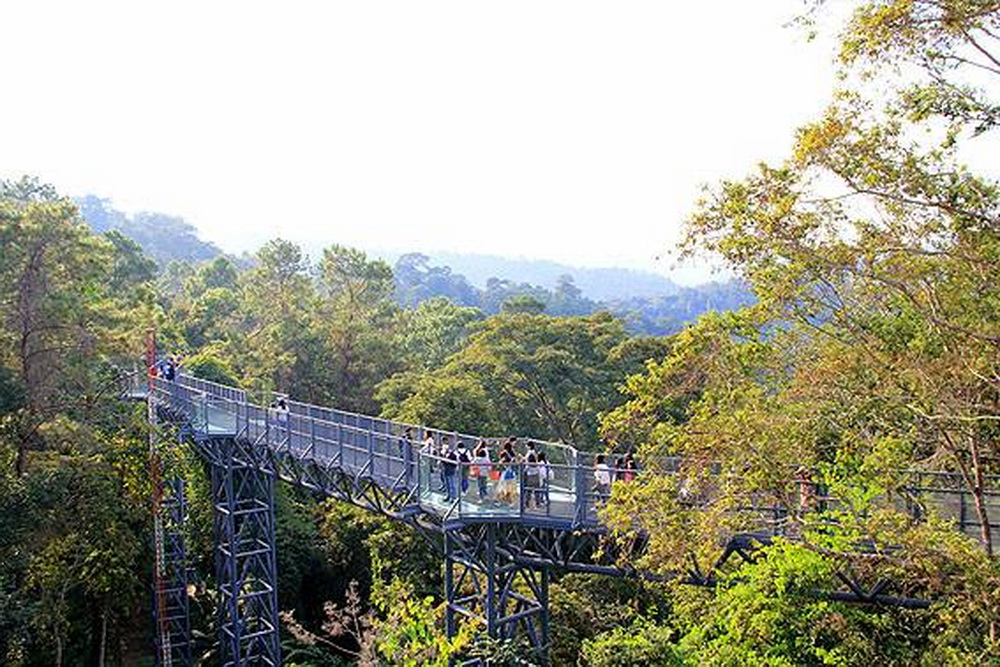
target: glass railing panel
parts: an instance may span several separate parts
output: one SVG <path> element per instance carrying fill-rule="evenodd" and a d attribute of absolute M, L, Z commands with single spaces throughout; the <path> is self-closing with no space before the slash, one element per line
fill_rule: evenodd
<path fill-rule="evenodd" d="M 258 442 L 263 435 L 266 427 L 266 422 L 263 409 L 255 405 L 247 404 L 245 411 L 247 437 L 252 442 Z"/>
<path fill-rule="evenodd" d="M 327 467 L 334 464 L 339 467 L 339 443 L 336 425 L 326 421 L 313 420 L 312 457 L 323 466 Z"/>
<path fill-rule="evenodd" d="M 208 424 L 207 395 L 199 393 L 191 396 L 191 403 L 192 407 L 191 418 L 192 427 L 196 432 L 208 434 Z"/>
<path fill-rule="evenodd" d="M 236 425 L 237 419 L 235 403 L 214 397 L 205 397 L 205 406 L 206 432 L 211 435 L 234 435 L 237 431 Z"/>
<path fill-rule="evenodd" d="M 372 455 L 370 470 L 372 477 L 382 484 L 386 484 L 388 480 L 388 450 L 385 436 L 380 433 L 374 428 L 366 433 L 366 438 Z"/>
<path fill-rule="evenodd" d="M 366 472 L 365 466 L 368 459 L 368 451 L 365 434 L 355 427 L 347 426 L 341 426 L 340 431 L 342 446 L 343 466 L 345 470 L 356 475 Z"/>
<path fill-rule="evenodd" d="M 307 417 L 302 415 L 293 415 L 286 412 L 286 417 L 288 425 L 288 440 L 285 450 L 296 456 L 300 456 L 304 451 L 306 445 L 309 439 L 309 424 L 311 420 Z"/>
<path fill-rule="evenodd" d="M 403 464 L 404 444 L 401 439 L 385 433 L 375 434 L 376 452 L 376 474 L 388 485 L 395 484 L 397 480 L 403 477 L 404 468 Z"/>
<path fill-rule="evenodd" d="M 577 511 L 576 478 L 576 468 L 571 465 L 550 465 L 548 466 L 537 466 L 538 475 L 525 474 L 521 487 L 524 497 L 522 504 L 525 516 L 542 517 L 570 522 L 574 520 Z M 530 468 L 529 464 L 525 464 L 525 473 L 529 472 Z"/>
<path fill-rule="evenodd" d="M 440 462 L 433 456 L 426 454 L 418 454 L 419 480 L 419 497 L 421 504 L 430 507 L 438 508 L 443 505 L 443 481 L 440 475 Z"/>
<path fill-rule="evenodd" d="M 495 517 L 516 515 L 519 510 L 515 501 L 503 501 L 498 498 L 498 480 L 491 479 L 490 474 L 492 467 L 475 463 L 463 463 L 457 467 L 454 486 L 461 496 L 461 504 L 456 508 L 458 517 L 469 519 L 473 519 L 481 517 Z"/>

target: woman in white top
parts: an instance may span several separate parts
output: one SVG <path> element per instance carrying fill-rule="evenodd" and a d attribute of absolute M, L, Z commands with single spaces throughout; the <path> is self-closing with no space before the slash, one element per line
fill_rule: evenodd
<path fill-rule="evenodd" d="M 605 500 L 610 497 L 611 477 L 611 472 L 606 462 L 606 455 L 600 453 L 595 460 L 595 466 L 594 477 L 596 482 L 594 491 L 597 495 L 598 499 Z"/>

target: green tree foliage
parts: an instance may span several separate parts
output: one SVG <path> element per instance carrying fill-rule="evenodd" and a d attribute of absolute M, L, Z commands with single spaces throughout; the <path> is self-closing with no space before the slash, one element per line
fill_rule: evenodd
<path fill-rule="evenodd" d="M 642 664 L 646 665 L 677 666 L 685 664 L 681 652 L 675 645 L 675 633 L 669 628 L 654 624 L 638 624 L 633 626 L 617 628 L 595 640 L 584 640 L 582 652 L 585 663 L 594 667 L 626 667 Z M 754 664 L 765 664 L 758 662 Z"/>
<path fill-rule="evenodd" d="M 98 390 L 94 358 L 119 350 L 111 333 L 120 314 L 113 308 L 112 280 L 118 280 L 116 297 L 126 298 L 130 281 L 147 278 L 133 249 L 92 236 L 79 219 L 72 204 L 31 178 L 14 183 L 0 182 L 0 303 L 0 365 L 16 373 L 25 395 L 24 409 L 19 416 L 17 470 L 24 473 L 29 448 L 43 446 L 37 432 L 40 425 L 64 410 L 86 410 Z M 139 274 L 118 272 L 130 260 Z"/>
<path fill-rule="evenodd" d="M 546 304 L 536 297 L 526 294 L 518 294 L 506 299 L 501 305 L 500 312 L 504 314 L 517 314 L 517 313 L 538 315 L 543 313 L 546 309 Z"/>
<path fill-rule="evenodd" d="M 465 346 L 450 357 L 445 365 L 429 372 L 399 375 L 380 385 L 379 395 L 385 415 L 480 435 L 529 434 L 534 437 L 583 444 L 595 444 L 598 413 L 610 408 L 617 397 L 616 387 L 622 369 L 609 361 L 626 337 L 622 323 L 605 312 L 585 317 L 560 318 L 527 313 L 490 316 L 468 340 Z"/>
<path fill-rule="evenodd" d="M 402 333 L 400 343 L 411 366 L 428 369 L 435 368 L 443 364 L 447 358 L 463 346 L 475 323 L 483 319 L 483 313 L 475 308 L 459 306 L 442 297 L 435 297 L 422 302 L 415 309 L 402 312 Z"/>
<path fill-rule="evenodd" d="M 149 559 L 145 501 L 150 486 L 142 472 L 145 459 L 143 443 L 132 435 L 103 432 L 61 417 L 42 426 L 42 437 L 59 454 L 38 454 L 26 475 L 16 476 L 6 464 L 0 475 L 0 595 L 6 601 L 0 614 L 0 654 L 6 664 L 34 663 L 42 656 L 58 665 L 73 656 L 95 663 L 121 658 L 121 650 L 132 629 L 132 618 L 145 609 L 143 576 Z M 7 443 L 0 441 L 0 460 L 7 461 Z"/>
<path fill-rule="evenodd" d="M 337 245 L 325 249 L 319 267 L 319 281 L 321 298 L 322 328 L 330 356 L 327 360 L 331 375 L 334 402 L 340 407 L 354 411 L 372 413 L 377 411 L 377 404 L 372 397 L 377 384 L 400 368 L 400 352 L 396 344 L 397 308 L 393 301 L 394 284 L 392 271 L 388 264 L 379 260 L 370 260 L 362 251 Z"/>
<path fill-rule="evenodd" d="M 1000 202 L 995 174 L 977 175 L 959 162 L 960 147 L 991 132 L 989 89 L 966 85 L 973 79 L 996 83 L 995 39 L 1000 7 L 990 1 L 863 1 L 843 35 L 844 86 L 821 119 L 800 129 L 792 156 L 781 165 L 761 165 L 752 176 L 710 189 L 689 222 L 684 249 L 691 254 L 708 251 L 722 258 L 751 285 L 758 303 L 735 314 L 706 317 L 676 337 L 670 356 L 628 382 L 629 402 L 605 420 L 605 434 L 640 437 L 648 462 L 670 453 L 688 461 L 678 475 L 616 488 L 608 518 L 624 530 L 655 526 L 646 562 L 668 571 L 711 560 L 725 536 L 759 526 L 762 518 L 740 510 L 752 503 L 777 506 L 798 543 L 740 571 L 749 580 L 722 590 L 699 622 L 701 635 L 688 637 L 700 663 L 854 664 L 871 655 L 886 663 L 982 663 L 998 656 L 997 565 L 992 553 L 988 475 L 996 473 L 1000 319 L 1000 238 L 997 226 Z M 830 605 L 786 600 L 787 591 L 804 591 L 816 577 L 845 565 L 856 572 L 891 571 L 909 592 L 949 601 L 926 612 L 860 616 Z M 944 467 L 956 472 L 970 491 L 979 528 L 972 542 L 936 516 L 955 517 L 955 509 L 916 499 L 930 518 L 916 523 L 893 498 L 908 497 L 913 469 Z M 827 509 L 810 497 L 813 482 L 823 485 Z M 836 619 L 838 630 L 825 638 L 819 635 Z"/>

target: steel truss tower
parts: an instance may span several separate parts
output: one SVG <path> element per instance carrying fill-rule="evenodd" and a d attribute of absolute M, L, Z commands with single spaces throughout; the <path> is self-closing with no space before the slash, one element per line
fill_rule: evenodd
<path fill-rule="evenodd" d="M 249 446 L 233 438 L 211 438 L 200 444 L 211 462 L 211 483 L 214 512 L 215 556 L 219 601 L 220 663 L 225 666 L 262 665 L 281 665 L 278 613 L 274 501 L 275 479 L 273 474 L 263 471 L 244 448 Z"/>
<path fill-rule="evenodd" d="M 172 477 L 163 484 L 163 494 L 159 508 L 162 525 L 162 538 L 157 545 L 157 549 L 162 555 L 159 561 L 160 569 L 154 593 L 154 613 L 157 665 L 193 665 L 192 654 L 188 588 L 188 567 L 183 528 L 187 513 L 184 491 L 184 480 Z"/>
<path fill-rule="evenodd" d="M 500 526 L 494 522 L 444 530 L 445 561 L 446 625 L 449 636 L 454 636 L 461 616 L 480 622 L 490 638 L 501 640 L 524 641 L 542 662 L 546 662 L 549 630 L 548 595 L 549 577 L 548 568 L 527 566 L 517 561 L 503 542 Z"/>

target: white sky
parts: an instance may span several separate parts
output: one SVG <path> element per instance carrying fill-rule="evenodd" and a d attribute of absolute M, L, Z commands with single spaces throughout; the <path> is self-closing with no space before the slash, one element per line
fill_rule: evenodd
<path fill-rule="evenodd" d="M 803 8 L 802 0 L 517 1 L 197 2 L 4 2 L 0 60 L 4 68 L 0 177 L 35 174 L 69 195 L 98 194 L 127 210 L 153 210 L 182 216 L 199 228 L 203 237 L 237 253 L 278 235 L 312 245 L 335 242 L 393 251 L 459 251 L 551 259 L 575 265 L 670 269 L 667 253 L 702 184 L 746 173 L 759 159 L 780 159 L 790 146 L 793 128 L 817 114 L 829 97 L 833 70 L 830 42 L 807 43 L 801 30 L 782 26 Z M 685 282 L 709 277 L 701 266 L 672 274 Z"/>

